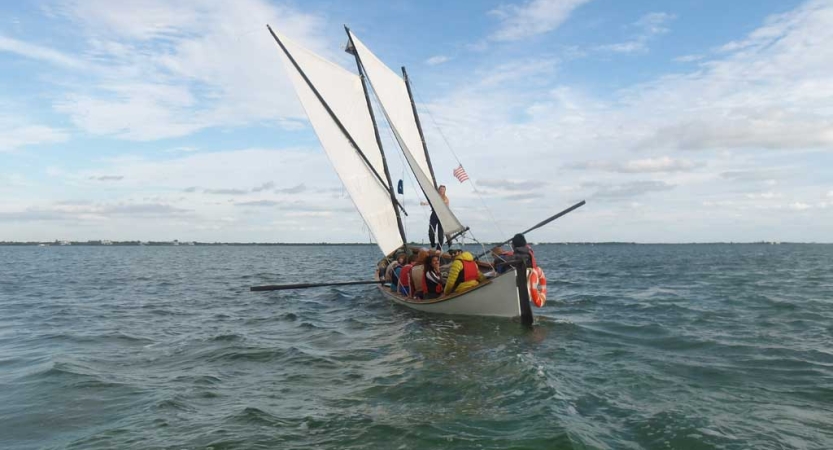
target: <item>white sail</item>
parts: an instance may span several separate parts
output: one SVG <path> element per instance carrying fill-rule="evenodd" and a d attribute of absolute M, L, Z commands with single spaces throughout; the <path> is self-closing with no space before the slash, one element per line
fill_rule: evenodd
<path fill-rule="evenodd" d="M 380 181 L 351 143 L 285 53 L 281 52 L 282 59 L 301 102 L 326 153 L 345 187 L 376 240 L 378 246 L 387 255 L 404 245 L 386 181 Z M 384 176 L 381 152 L 376 140 L 360 77 L 322 58 L 281 35 L 277 35 L 283 45 L 350 135 L 379 175 Z"/>
<path fill-rule="evenodd" d="M 365 72 L 381 105 L 387 119 L 416 178 L 438 218 L 447 236 L 463 230 L 463 226 L 441 198 L 432 179 L 423 144 L 416 124 L 416 120 L 404 80 L 376 57 L 351 31 L 350 36 Z"/>

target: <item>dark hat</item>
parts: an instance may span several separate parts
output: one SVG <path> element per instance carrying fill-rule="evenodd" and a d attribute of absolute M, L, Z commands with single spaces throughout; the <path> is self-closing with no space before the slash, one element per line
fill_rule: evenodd
<path fill-rule="evenodd" d="M 512 239 L 512 246 L 515 247 L 523 247 L 527 245 L 526 239 L 525 239 L 524 235 L 519 233 L 515 235 Z"/>

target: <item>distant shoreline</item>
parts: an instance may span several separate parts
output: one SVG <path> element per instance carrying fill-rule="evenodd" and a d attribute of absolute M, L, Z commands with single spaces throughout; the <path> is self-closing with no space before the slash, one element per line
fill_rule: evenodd
<path fill-rule="evenodd" d="M 173 241 L 63 241 L 41 242 L 29 241 L 25 242 L 15 241 L 0 241 L 0 246 L 117 246 L 252 246 L 375 246 L 375 243 L 329 243 L 325 242 L 311 243 L 280 243 L 258 242 L 201 242 L 191 241 L 187 242 Z M 568 246 L 572 245 L 585 246 L 603 245 L 610 246 L 645 245 L 829 245 L 833 243 L 821 242 L 790 242 L 768 241 L 751 242 L 670 242 L 666 243 L 660 242 L 652 243 L 630 242 L 536 242 L 531 245 L 563 245 Z M 412 246 L 428 246 L 423 243 L 408 243 Z M 496 245 L 499 243 L 482 243 L 487 247 Z"/>

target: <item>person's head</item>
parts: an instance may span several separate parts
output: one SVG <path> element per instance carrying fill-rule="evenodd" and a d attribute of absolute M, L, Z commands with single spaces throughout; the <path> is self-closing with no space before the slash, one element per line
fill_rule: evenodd
<path fill-rule="evenodd" d="M 443 198 L 446 194 L 446 186 L 444 185 L 440 185 L 438 188 L 439 195 L 440 194 Z"/>
<path fill-rule="evenodd" d="M 501 246 L 495 246 L 497 247 L 493 247 L 490 251 L 492 258 L 496 261 L 501 261 L 505 260 L 506 255 L 508 252 Z"/>
<path fill-rule="evenodd" d="M 448 250 L 448 254 L 453 258 L 462 253 L 462 250 L 458 248 L 451 248 Z"/>
<path fill-rule="evenodd" d="M 433 255 L 426 259 L 426 266 L 425 270 L 427 271 L 440 272 L 440 259 L 438 255 Z"/>
<path fill-rule="evenodd" d="M 524 235 L 519 233 L 515 235 L 512 239 L 512 246 L 515 247 L 525 247 L 527 244 L 526 240 L 524 236 Z"/>
<path fill-rule="evenodd" d="M 408 263 L 413 265 L 416 261 L 418 257 L 418 254 L 412 253 L 408 258 Z"/>
<path fill-rule="evenodd" d="M 396 261 L 400 264 L 404 264 L 406 259 L 406 256 L 404 252 L 398 252 L 396 255 Z"/>
<path fill-rule="evenodd" d="M 421 249 L 417 255 L 417 257 L 415 263 L 419 265 L 424 264 L 429 255 L 428 251 L 425 249 Z"/>

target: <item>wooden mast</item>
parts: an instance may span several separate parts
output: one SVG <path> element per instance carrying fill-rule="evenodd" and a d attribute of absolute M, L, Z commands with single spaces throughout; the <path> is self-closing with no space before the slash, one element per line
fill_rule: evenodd
<path fill-rule="evenodd" d="M 348 36 L 348 46 L 346 51 L 354 55 L 356 60 L 357 68 L 361 80 L 366 102 L 374 130 L 375 137 L 381 154 L 384 173 L 388 183 L 388 190 L 393 204 L 397 203 L 396 198 L 391 179 L 389 170 L 375 117 L 370 100 L 367 86 L 367 82 L 363 67 L 358 53 L 355 49 L 349 28 L 345 24 L 344 28 Z M 398 209 L 394 207 L 396 215 L 397 223 L 401 237 L 403 241 L 403 245 L 407 245 L 407 239 L 405 233 L 404 226 Z"/>
<path fill-rule="evenodd" d="M 415 104 L 408 76 L 405 68 L 403 65 L 401 68 L 404 80 L 407 90 L 414 115 L 416 124 L 422 144 L 426 160 L 435 189 L 439 188 L 438 187 L 436 179 L 425 139 Z"/>

